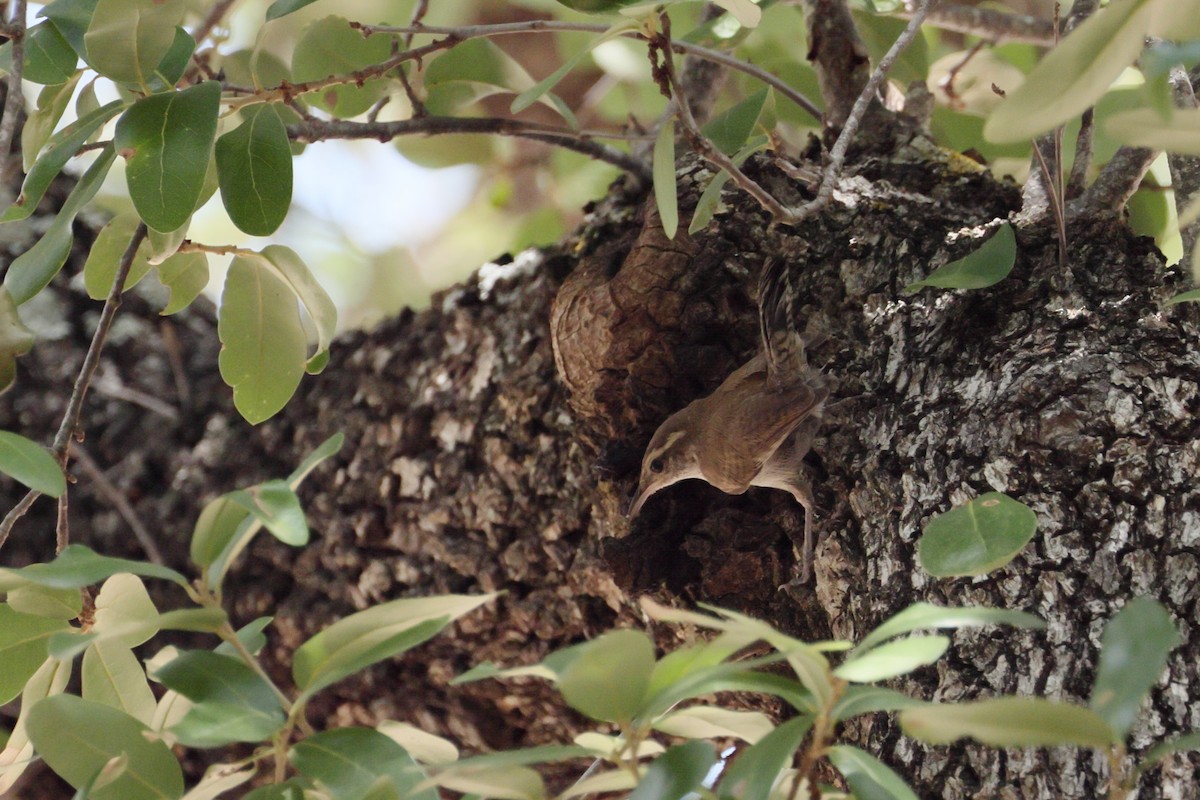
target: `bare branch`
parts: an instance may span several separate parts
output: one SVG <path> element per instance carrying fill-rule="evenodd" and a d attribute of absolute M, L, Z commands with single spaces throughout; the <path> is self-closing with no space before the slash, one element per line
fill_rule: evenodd
<path fill-rule="evenodd" d="M 1048 46 L 1055 43 L 1055 30 L 1052 22 L 1034 16 L 1013 14 L 988 8 L 955 4 L 942 3 L 929 12 L 927 20 L 929 24 L 942 29 L 979 37 L 984 40 L 995 43 L 1017 42 Z M 910 19 L 915 3 L 909 2 L 909 11 L 897 12 L 896 16 Z"/>
<path fill-rule="evenodd" d="M 69 459 L 71 442 L 77 433 L 83 404 L 114 318 L 122 302 L 122 296 L 128 275 L 138 249 L 148 230 L 143 223 L 138 225 L 119 263 L 112 287 L 107 297 L 90 344 L 76 379 L 61 422 L 52 444 L 52 453 L 64 470 Z M 14 525 L 40 495 L 36 490 L 31 490 L 0 522 L 0 548 L 5 543 Z"/>
<path fill-rule="evenodd" d="M 352 23 L 365 33 L 377 32 L 390 33 L 443 35 L 463 41 L 473 38 L 544 32 L 587 32 L 599 34 L 607 32 L 611 26 L 600 24 L 565 22 L 542 20 L 456 27 L 442 26 L 370 26 Z M 754 65 L 738 59 L 724 52 L 688 42 L 673 39 L 670 46 L 674 51 L 723 65 L 751 76 L 769 85 L 817 119 L 821 118 L 821 110 L 814 102 L 776 76 Z M 628 38 L 645 39 L 644 35 L 637 31 L 631 30 L 621 35 Z"/>
<path fill-rule="evenodd" d="M 1160 151 L 1137 147 L 1123 146 L 1102 169 L 1098 178 L 1077 201 L 1071 205 L 1069 216 L 1100 214 L 1116 214 L 1122 211 L 1128 201 L 1139 187 L 1142 179 Z"/>
<path fill-rule="evenodd" d="M 617 166 L 643 180 L 649 180 L 649 171 L 646 164 L 624 152 L 595 141 L 592 137 L 631 138 L 620 134 L 594 131 L 582 131 L 507 118 L 462 118 L 435 116 L 427 116 L 405 120 L 369 123 L 337 120 L 325 121 L 314 120 L 289 125 L 287 129 L 290 138 L 297 141 L 312 142 L 333 139 L 374 139 L 384 142 L 399 136 L 423 134 L 486 133 L 530 139 L 573 150 Z"/>
<path fill-rule="evenodd" d="M 162 553 L 154 539 L 122 491 L 111 482 L 86 449 L 77 445 L 74 451 L 78 463 L 89 480 L 94 484 L 100 494 L 111 503 L 131 530 L 141 546 L 149 561 L 161 565 L 166 563 Z"/>
<path fill-rule="evenodd" d="M 212 6 L 207 14 L 192 34 L 197 43 L 203 42 L 222 19 L 237 0 L 217 0 Z"/>
<path fill-rule="evenodd" d="M 905 29 L 881 59 L 854 104 L 831 151 L 817 195 L 813 200 L 799 207 L 787 209 L 782 221 L 792 224 L 797 224 L 823 209 L 832 198 L 832 193 L 842 170 L 849 147 L 868 108 L 873 101 L 884 79 L 898 57 L 916 36 L 927 13 L 934 0 L 922 0 L 921 6 L 913 15 Z"/>
<path fill-rule="evenodd" d="M 869 59 L 844 0 L 806 0 L 809 51 L 808 58 L 815 65 L 822 94 L 827 110 L 824 121 L 827 128 L 840 129 L 846 121 L 857 98 L 861 97 L 868 80 Z"/>
<path fill-rule="evenodd" d="M 1066 199 L 1071 199 L 1078 196 L 1084 189 L 1093 154 L 1093 145 L 1095 125 L 1094 109 L 1089 108 L 1082 115 L 1080 128 L 1076 141 L 1075 154 L 1066 190 Z"/>

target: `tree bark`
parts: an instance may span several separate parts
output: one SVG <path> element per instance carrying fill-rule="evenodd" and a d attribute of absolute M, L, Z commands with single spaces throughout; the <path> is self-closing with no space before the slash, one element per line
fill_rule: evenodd
<path fill-rule="evenodd" d="M 405 657 L 330 688 L 312 709 L 319 727 L 404 719 L 478 750 L 566 740 L 584 724 L 534 679 L 448 687 L 449 678 L 484 660 L 518 666 L 614 626 L 646 626 L 634 602 L 643 592 L 676 604 L 709 602 L 758 615 L 802 637 L 856 639 L 913 601 L 995 605 L 1032 611 L 1050 623 L 1040 634 L 994 629 L 958 632 L 946 658 L 894 686 L 927 699 L 953 700 L 1016 692 L 1087 701 L 1103 624 L 1130 597 L 1149 594 L 1168 606 L 1184 637 L 1136 730 L 1132 749 L 1200 725 L 1197 618 L 1200 528 L 1196 426 L 1200 362 L 1193 346 L 1200 322 L 1191 306 L 1161 307 L 1179 287 L 1151 243 L 1110 220 L 1076 223 L 1068 264 L 1058 265 L 1056 234 L 1048 227 L 1020 231 L 1018 263 L 1007 280 L 988 290 L 902 294 L 902 287 L 979 244 L 958 234 L 1018 208 L 1019 192 L 966 162 L 914 142 L 890 158 L 864 161 L 838 186 L 837 203 L 798 230 L 773 227 L 747 199 L 727 190 L 728 208 L 703 232 L 666 241 L 648 199 L 615 188 L 568 240 L 501 265 L 485 265 L 469 282 L 436 296 L 431 308 L 340 339 L 327 373 L 307 381 L 281 417 L 252 429 L 234 415 L 217 377 L 212 315 L 201 310 L 161 323 L 146 304 L 132 304 L 105 356 L 110 375 L 177 408 L 174 421 L 112 394 L 94 393 L 84 417 L 88 448 L 177 567 L 185 567 L 187 539 L 201 504 L 222 492 L 285 473 L 334 431 L 347 435 L 343 452 L 308 479 L 301 493 L 316 538 L 300 551 L 261 536 L 239 564 L 227 597 L 237 622 L 274 614 L 267 656 L 272 674 L 285 683 L 290 651 L 333 619 L 382 600 L 442 592 L 507 591 L 493 604 Z M 834 386 L 830 412 L 810 457 L 821 533 L 814 584 L 786 591 L 803 514 L 785 493 L 760 489 L 732 498 L 694 480 L 657 494 L 631 529 L 623 516 L 645 442 L 665 415 L 710 389 L 757 348 L 754 282 L 766 257 L 785 257 L 804 296 L 802 312 L 829 335 L 810 356 Z M 998 751 L 967 744 L 932 749 L 906 739 L 887 715 L 875 715 L 843 731 L 906 774 L 922 797 L 1100 797 L 1104 759 L 1076 749 Z M 1038 512 L 1039 533 L 1012 565 L 975 580 L 934 580 L 915 564 L 916 539 L 929 517 L 991 489 L 1006 492 Z M 60 338 L 45 340 L 22 362 L 20 384 L 0 401 L 0 426 L 35 436 L 52 429 L 92 315 L 66 290 L 57 292 Z M 71 490 L 71 538 L 115 555 L 139 555 L 126 524 L 92 482 Z M 1 558 L 7 565 L 50 556 L 55 509 L 43 499 L 15 531 Z M 1178 756 L 1144 780 L 1140 798 L 1185 797 L 1195 790 L 1198 760 Z M 785 203 L 804 197 L 765 161 L 747 167 Z M 681 206 L 685 220 L 708 173 L 694 165 L 680 170 Z M 691 633 L 655 627 L 660 644 L 677 645 Z M 19 495 L 6 483 L 6 508 Z"/>

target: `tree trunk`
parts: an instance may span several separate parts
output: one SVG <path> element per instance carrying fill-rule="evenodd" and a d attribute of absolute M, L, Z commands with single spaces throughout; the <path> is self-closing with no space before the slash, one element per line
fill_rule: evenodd
<path fill-rule="evenodd" d="M 146 307 L 121 312 L 127 335 L 113 338 L 104 367 L 124 384 L 175 407 L 175 421 L 109 394 L 94 393 L 84 416 L 88 451 L 178 568 L 198 509 L 218 493 L 285 473 L 322 439 L 342 430 L 348 444 L 301 491 L 316 538 L 300 552 L 262 536 L 241 561 L 228 597 L 237 621 L 275 614 L 267 657 L 283 682 L 290 651 L 337 616 L 394 597 L 504 589 L 506 595 L 408 656 L 325 691 L 311 715 L 320 727 L 398 718 L 455 738 L 469 751 L 565 740 L 583 724 L 534 679 L 448 687 L 448 679 L 479 662 L 520 665 L 615 625 L 645 627 L 634 600 L 644 592 L 677 605 L 709 602 L 755 614 L 803 637 L 856 639 L 913 601 L 995 605 L 1032 611 L 1050 623 L 1045 632 L 959 631 L 946 658 L 895 686 L 927 699 L 953 700 L 1017 692 L 1087 701 L 1103 624 L 1131 596 L 1150 595 L 1167 605 L 1185 637 L 1134 734 L 1134 752 L 1170 734 L 1200 727 L 1196 635 L 1199 448 L 1192 419 L 1198 399 L 1197 315 L 1188 304 L 1162 310 L 1177 282 L 1151 244 L 1112 220 L 1091 220 L 1070 231 L 1070 264 L 1060 265 L 1052 229 L 1021 230 L 1014 273 L 993 289 L 903 295 L 900 288 L 979 244 L 950 234 L 1008 215 L 1019 193 L 963 160 L 913 146 L 888 159 L 866 161 L 840 185 L 836 203 L 798 230 L 774 227 L 740 194 L 726 192 L 731 207 L 698 236 L 664 240 L 651 201 L 614 189 L 576 234 L 554 247 L 483 268 L 467 284 L 440 294 L 427 312 L 403 314 L 372 331 L 342 337 L 327 373 L 307 381 L 281 417 L 252 430 L 235 416 L 217 380 L 213 323 L 204 312 L 160 323 Z M 814 584 L 781 591 L 794 572 L 793 541 L 804 518 L 788 494 L 760 488 L 735 498 L 692 480 L 657 494 L 631 529 L 623 516 L 646 441 L 664 416 L 715 385 L 758 346 L 754 283 L 765 258 L 785 257 L 804 301 L 799 325 L 811 317 L 829 336 L 810 356 L 834 386 L 830 411 L 810 457 L 821 534 Z M 996 751 L 968 744 L 929 749 L 903 737 L 892 719 L 879 714 L 844 731 L 906 774 L 922 797 L 1098 797 L 1103 791 L 1104 759 L 1076 749 Z M 1005 492 L 1037 511 L 1039 532 L 1016 562 L 976 580 L 934 580 L 915 564 L 915 544 L 924 521 L 955 504 L 992 489 Z M 0 409 L 0 426 L 36 435 L 54 423 L 91 316 L 62 291 L 64 338 L 39 344 Z M 139 553 L 126 522 L 79 467 L 71 499 L 72 539 L 115 554 Z M 53 546 L 54 508 L 42 500 L 16 530 L 2 557 L 7 564 L 47 556 Z M 1140 798 L 1183 797 L 1194 791 L 1197 761 L 1178 757 L 1145 780 Z M 755 162 L 749 169 L 785 202 L 802 197 L 772 166 Z M 682 218 L 688 218 L 703 171 L 693 166 L 680 171 Z M 683 632 L 656 628 L 661 644 L 678 644 Z M 188 365 L 175 374 L 172 351 Z"/>

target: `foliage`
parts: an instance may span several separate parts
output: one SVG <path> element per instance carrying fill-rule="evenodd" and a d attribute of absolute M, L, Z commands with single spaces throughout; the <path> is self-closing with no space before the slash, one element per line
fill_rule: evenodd
<path fill-rule="evenodd" d="M 20 698 L 20 714 L 0 756 L 0 792 L 11 786 L 37 757 L 87 797 L 212 797 L 264 778 L 249 797 L 436 798 L 439 788 L 503 800 L 547 797 L 537 764 L 578 761 L 581 779 L 558 797 L 629 791 L 634 798 L 845 796 L 815 782 L 827 763 L 857 797 L 914 797 L 902 778 L 870 754 L 838 739 L 839 725 L 864 714 L 897 713 L 907 734 L 935 745 L 969 737 L 995 748 L 1064 745 L 1097 749 L 1110 766 L 1111 795 L 1134 792 L 1143 774 L 1171 753 L 1200 746 L 1196 732 L 1161 743 L 1132 764 L 1125 749 L 1142 705 L 1179 639 L 1174 623 L 1155 601 L 1135 598 L 1108 622 L 1088 705 L 1061 698 L 1005 697 L 935 704 L 879 684 L 932 666 L 953 646 L 950 636 L 921 632 L 987 625 L 1040 628 L 1040 620 L 1019 611 L 915 605 L 884 621 L 861 641 L 800 642 L 767 624 L 720 608 L 701 614 L 643 604 L 653 619 L 706 633 L 661 656 L 645 633 L 621 629 L 555 653 L 538 664 L 506 669 L 483 665 L 461 679 L 535 677 L 552 682 L 567 704 L 599 725 L 570 744 L 461 758 L 454 744 L 394 721 L 316 733 L 305 717 L 311 699 L 338 681 L 423 643 L 492 595 L 398 599 L 341 619 L 291 653 L 291 686 L 276 685 L 258 662 L 269 618 L 234 629 L 225 611 L 224 582 L 240 553 L 262 529 L 292 547 L 304 546 L 310 534 L 295 488 L 342 444 L 335 436 L 286 478 L 232 491 L 207 504 L 196 523 L 189 553 L 195 577 L 152 563 L 102 556 L 80 543 L 64 546 L 53 561 L 0 572 L 0 703 Z M 722 0 L 723 15 L 703 21 L 694 3 L 584 0 L 533 3 L 556 20 L 440 28 L 399 2 L 395 24 L 372 25 L 326 13 L 311 0 L 277 0 L 268 7 L 251 47 L 232 46 L 201 6 L 184 0 L 54 0 L 0 52 L 15 97 L 22 78 L 42 87 L 20 135 L 25 182 L 0 219 L 14 225 L 34 215 L 68 166 L 81 176 L 37 242 L 10 264 L 0 288 L 0 388 L 13 384 L 16 360 L 34 343 L 18 312 L 58 276 L 75 245 L 74 221 L 91 205 L 109 173 L 122 170 L 130 208 L 112 218 L 92 243 L 82 274 L 89 296 L 105 302 L 95 346 L 100 349 L 122 294 L 151 277 L 171 290 L 163 314 L 183 311 L 209 282 L 209 255 L 232 255 L 219 308 L 220 370 L 243 417 L 257 424 L 281 410 L 305 377 L 327 366 L 337 310 L 297 251 L 269 242 L 253 250 L 188 238 L 193 215 L 218 192 L 230 221 L 248 236 L 271 237 L 292 207 L 293 157 L 308 143 L 334 138 L 394 139 L 400 151 L 430 164 L 495 161 L 502 151 L 491 136 L 549 142 L 571 153 L 557 173 L 582 173 L 580 158 L 609 165 L 589 187 L 622 169 L 653 186 L 665 234 L 700 231 L 724 212 L 725 189 L 747 192 L 780 223 L 795 222 L 829 199 L 861 113 L 842 127 L 813 203 L 789 208 L 748 177 L 742 167 L 764 150 L 783 163 L 795 144 L 822 130 L 822 104 L 806 96 L 820 81 L 803 59 L 803 18 L 795 4 Z M 897 4 L 866 1 L 854 16 L 873 59 L 903 82 L 942 70 L 949 85 L 931 121 L 931 137 L 944 148 L 974 148 L 1001 173 L 1035 153 L 1033 139 L 1048 135 L 1065 148 L 1044 176 L 1065 225 L 1064 162 L 1074 154 L 1063 128 L 1093 136 L 1096 164 L 1079 163 L 1086 179 L 1128 145 L 1200 154 L 1198 113 L 1171 103 L 1170 76 L 1200 63 L 1200 0 L 1122 0 L 1097 11 L 1042 59 L 1032 45 L 1005 45 L 978 57 L 982 44 L 929 33 L 905 47 L 917 26 L 888 17 Z M 1033 537 L 1037 516 L 1014 498 L 990 493 L 930 519 L 918 551 L 921 564 L 934 577 L 980 575 L 1008 563 Z M 998 220 L 947 240 L 989 238 L 905 289 L 980 290 L 1006 279 L 1021 254 L 1015 221 Z M 38 494 L 61 496 L 78 412 L 91 375 L 85 368 L 51 451 L 15 433 L 0 432 L 0 469 Z M 736 73 L 713 118 L 704 125 L 662 96 L 680 93 L 674 50 L 724 63 Z M 1131 204 L 1135 222 L 1167 249 L 1200 205 L 1177 214 L 1153 186 Z M 565 55 L 539 81 L 496 40 L 512 33 L 551 35 Z M 178 751 L 233 745 L 249 755 L 213 769 L 186 793 Z M 555 91 L 581 72 L 604 73 L 627 94 L 575 108 Z M 677 155 L 684 141 L 703 159 L 702 193 L 688 220 L 677 198 Z M 787 721 L 721 707 L 711 697 L 728 690 L 770 695 L 792 707 Z M 165 630 L 214 634 L 221 642 L 212 649 L 137 651 Z M 190 602 L 160 613 L 142 579 L 167 581 Z M 286 53 L 282 62 L 266 42 L 282 29 Z M 740 741 L 736 762 L 716 744 Z M 1073 122 L 1090 108 L 1095 122 Z"/>

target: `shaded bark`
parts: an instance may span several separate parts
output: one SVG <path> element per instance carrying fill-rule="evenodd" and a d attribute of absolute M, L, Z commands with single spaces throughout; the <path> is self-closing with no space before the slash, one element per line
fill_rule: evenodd
<path fill-rule="evenodd" d="M 1055 233 L 1046 227 L 1021 231 L 1018 262 L 1010 278 L 990 290 L 902 295 L 900 288 L 978 244 L 953 234 L 1018 208 L 1018 190 L 916 142 L 890 158 L 864 161 L 839 185 L 838 202 L 797 231 L 772 227 L 746 198 L 728 192 L 729 209 L 697 237 L 664 241 L 649 201 L 616 188 L 567 241 L 504 266 L 489 265 L 430 307 L 338 341 L 329 371 L 309 381 L 281 417 L 252 430 L 233 415 L 217 382 L 212 318 L 196 312 L 173 323 L 192 386 L 183 409 L 159 324 L 148 308 L 127 312 L 105 362 L 127 385 L 181 406 L 174 424 L 125 401 L 94 395 L 85 414 L 89 451 L 122 489 L 175 566 L 184 566 L 187 535 L 202 503 L 223 491 L 285 473 L 325 437 L 342 430 L 348 443 L 301 491 L 316 538 L 302 551 L 260 538 L 237 569 L 228 598 L 237 621 L 274 613 L 267 657 L 274 675 L 285 683 L 289 651 L 333 619 L 382 600 L 441 592 L 507 591 L 496 603 L 404 658 L 330 688 L 312 708 L 320 727 L 399 718 L 452 737 L 471 751 L 567 739 L 582 723 L 534 680 L 447 686 L 450 677 L 483 660 L 520 665 L 614 625 L 645 626 L 633 601 L 644 591 L 674 603 L 712 602 L 762 616 L 802 637 L 857 637 L 915 600 L 999 605 L 1033 611 L 1050 622 L 1042 634 L 989 629 L 957 633 L 947 658 L 895 685 L 923 697 L 950 700 L 1014 691 L 1086 700 L 1103 622 L 1132 595 L 1151 595 L 1167 605 L 1185 636 L 1134 735 L 1135 752 L 1166 735 L 1199 727 L 1196 632 L 1200 496 L 1192 485 L 1200 460 L 1193 419 L 1200 401 L 1200 359 L 1193 346 L 1200 321 L 1190 306 L 1160 307 L 1178 288 L 1152 245 L 1110 220 L 1077 223 L 1071 261 L 1059 268 Z M 821 532 L 814 585 L 784 593 L 803 516 L 787 494 L 760 489 L 732 498 L 693 480 L 656 495 L 631 531 L 622 515 L 648 435 L 667 414 L 712 387 L 757 348 L 753 286 L 768 256 L 786 257 L 806 298 L 800 311 L 830 334 L 811 356 L 834 385 L 833 406 L 810 459 Z M 922 796 L 1096 797 L 1101 793 L 1102 759 L 1077 749 L 994 751 L 970 745 L 926 749 L 901 736 L 891 719 L 879 714 L 845 730 L 911 778 Z M 1028 503 L 1039 514 L 1038 536 L 1011 566 L 980 580 L 933 580 L 915 565 L 915 540 L 928 517 L 993 488 Z M 34 435 L 50 428 L 90 313 L 60 292 L 62 337 L 41 343 L 22 363 L 21 384 L 0 402 L 0 426 Z M 138 554 L 120 517 L 83 482 L 71 494 L 73 539 L 115 554 Z M 53 508 L 43 500 L 2 553 L 5 564 L 46 556 L 53 547 Z M 1179 757 L 1145 782 L 1140 798 L 1188 796 L 1198 762 Z M 786 203 L 805 198 L 765 161 L 747 167 Z M 695 166 L 680 171 L 684 219 L 707 175 Z M 677 644 L 687 633 L 656 628 L 661 644 Z"/>

